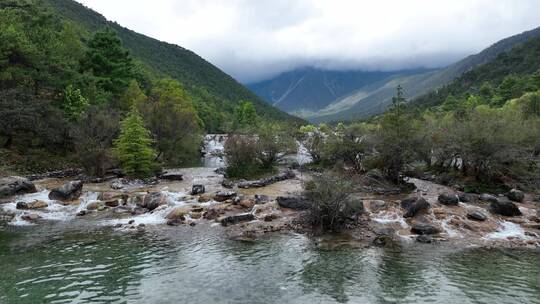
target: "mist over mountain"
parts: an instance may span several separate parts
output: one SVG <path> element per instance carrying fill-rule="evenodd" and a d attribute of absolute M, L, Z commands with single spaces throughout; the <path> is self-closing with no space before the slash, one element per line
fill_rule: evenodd
<path fill-rule="evenodd" d="M 312 68 L 305 68 L 281 74 L 271 79 L 256 83 L 248 84 L 249 88 L 266 101 L 287 112 L 315 122 L 322 122 L 346 120 L 364 118 L 381 113 L 388 107 L 398 85 L 402 85 L 406 99 L 413 99 L 445 85 L 469 70 L 489 62 L 501 54 L 533 38 L 540 37 L 540 27 L 501 40 L 480 52 L 441 69 L 422 69 L 390 72 L 342 71 L 328 71 Z"/>

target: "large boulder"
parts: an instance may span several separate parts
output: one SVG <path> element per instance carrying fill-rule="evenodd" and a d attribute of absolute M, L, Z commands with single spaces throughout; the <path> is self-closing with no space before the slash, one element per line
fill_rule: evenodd
<path fill-rule="evenodd" d="M 472 211 L 468 213 L 467 214 L 467 218 L 472 220 L 479 221 L 483 221 L 487 220 L 487 214 L 486 216 L 483 212 L 477 211 Z"/>
<path fill-rule="evenodd" d="M 185 220 L 185 215 L 187 215 L 190 211 L 190 209 L 184 206 L 179 206 L 177 207 L 176 207 L 167 214 L 165 218 L 168 220 L 181 220 L 181 221 Z"/>
<path fill-rule="evenodd" d="M 182 181 L 183 179 L 183 174 L 181 174 L 177 172 L 166 172 L 160 176 L 161 179 L 175 181 Z"/>
<path fill-rule="evenodd" d="M 86 206 L 86 210 L 90 211 L 93 210 L 97 210 L 103 206 L 104 206 L 104 203 L 101 201 L 95 201 L 88 203 Z"/>
<path fill-rule="evenodd" d="M 29 193 L 33 193 L 38 192 L 34 184 L 26 178 L 14 176 L 9 177 L 0 178 L 0 198 Z"/>
<path fill-rule="evenodd" d="M 146 195 L 145 194 L 141 201 L 140 199 L 137 203 L 138 206 L 147 209 L 151 211 L 162 205 L 168 204 L 167 203 L 167 197 L 163 194 L 159 192 L 153 192 Z"/>
<path fill-rule="evenodd" d="M 309 202 L 302 198 L 296 197 L 277 197 L 276 200 L 279 206 L 283 208 L 286 208 L 296 210 L 304 210 L 309 209 L 311 205 Z"/>
<path fill-rule="evenodd" d="M 71 181 L 58 188 L 52 189 L 49 194 L 48 198 L 52 200 L 67 201 L 72 201 L 77 199 L 82 195 L 83 181 Z"/>
<path fill-rule="evenodd" d="M 458 193 L 459 201 L 466 203 L 475 203 L 477 202 L 479 197 L 478 196 L 477 194 L 469 193 L 460 193 L 459 195 Z"/>
<path fill-rule="evenodd" d="M 214 200 L 219 202 L 223 202 L 233 198 L 237 196 L 237 193 L 233 191 L 218 191 L 214 196 Z"/>
<path fill-rule="evenodd" d="M 40 200 L 34 200 L 36 201 L 28 202 L 18 202 L 16 205 L 16 209 L 28 210 L 35 209 L 40 209 L 45 208 L 49 205 L 45 202 Z"/>
<path fill-rule="evenodd" d="M 511 201 L 518 202 L 520 203 L 524 201 L 525 196 L 524 192 L 521 191 L 516 189 L 511 189 L 506 195 Z"/>
<path fill-rule="evenodd" d="M 216 219 L 225 213 L 227 211 L 222 207 L 218 206 L 214 206 L 209 208 L 203 213 L 203 218 L 209 220 L 214 220 Z"/>
<path fill-rule="evenodd" d="M 408 218 L 413 217 L 422 211 L 424 211 L 430 208 L 430 205 L 424 198 L 420 197 L 411 197 L 401 201 L 401 206 L 405 211 L 403 217 Z"/>
<path fill-rule="evenodd" d="M 128 195 L 124 193 L 107 191 L 106 192 L 102 192 L 99 194 L 97 199 L 101 201 L 121 200 L 127 200 L 128 196 Z"/>
<path fill-rule="evenodd" d="M 496 203 L 498 199 L 498 198 L 492 195 L 484 193 L 485 194 L 481 194 L 479 198 L 482 202 L 483 201 L 491 203 Z"/>
<path fill-rule="evenodd" d="M 263 195 L 257 194 L 254 196 L 256 204 L 263 204 L 267 203 L 270 199 L 267 195 Z"/>
<path fill-rule="evenodd" d="M 205 192 L 205 186 L 201 184 L 194 184 L 193 186 L 192 184 L 192 189 L 190 194 L 193 195 L 197 195 L 204 194 Z"/>
<path fill-rule="evenodd" d="M 439 203 L 449 206 L 457 206 L 459 202 L 459 200 L 458 196 L 454 194 L 444 193 L 442 194 L 440 194 L 438 198 Z"/>
<path fill-rule="evenodd" d="M 491 202 L 490 206 L 491 212 L 504 216 L 521 216 L 522 214 L 518 207 L 518 206 L 508 199 L 503 197 L 504 198 L 498 198 L 495 202 Z"/>
<path fill-rule="evenodd" d="M 433 225 L 428 223 L 416 223 L 418 224 L 414 224 L 411 228 L 411 232 L 420 235 L 431 235 L 440 233 L 439 229 Z"/>
<path fill-rule="evenodd" d="M 242 214 L 237 214 L 225 217 L 220 220 L 221 225 L 226 226 L 233 224 L 236 224 L 241 222 L 250 221 L 255 219 L 254 215 L 251 213 L 240 213 Z"/>

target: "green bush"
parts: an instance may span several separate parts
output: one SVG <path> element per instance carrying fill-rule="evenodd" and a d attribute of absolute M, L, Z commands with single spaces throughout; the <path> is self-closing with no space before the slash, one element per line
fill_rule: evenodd
<path fill-rule="evenodd" d="M 309 218 L 312 224 L 324 231 L 331 231 L 336 232 L 340 230 L 352 219 L 363 212 L 363 205 L 362 201 L 352 199 L 351 196 L 354 190 L 350 182 L 339 177 L 325 176 L 316 177 L 305 185 L 304 197 L 310 202 L 311 206 L 309 210 Z"/>

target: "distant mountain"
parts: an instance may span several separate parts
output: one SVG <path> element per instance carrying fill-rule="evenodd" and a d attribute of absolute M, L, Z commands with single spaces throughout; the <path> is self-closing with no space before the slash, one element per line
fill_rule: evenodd
<path fill-rule="evenodd" d="M 117 31 L 125 47 L 130 50 L 132 55 L 158 74 L 167 75 L 180 81 L 191 95 L 208 101 L 218 99 L 219 105 L 212 105 L 221 111 L 232 113 L 236 104 L 243 100 L 251 101 L 255 105 L 256 111 L 265 117 L 274 120 L 301 121 L 273 107 L 261 99 L 231 77 L 193 52 L 182 47 L 157 40 L 135 32 L 108 20 L 100 14 L 72 0 L 41 0 L 50 6 L 61 16 L 79 25 L 88 31 L 93 32 L 106 27 L 110 27 Z"/>
<path fill-rule="evenodd" d="M 396 86 L 401 85 L 404 89 L 405 97 L 409 99 L 413 99 L 445 85 L 464 73 L 476 67 L 489 62 L 494 59 L 500 54 L 508 51 L 514 47 L 527 41 L 533 38 L 540 37 L 540 27 L 502 40 L 492 45 L 476 55 L 472 55 L 458 62 L 440 70 L 414 74 L 392 76 L 388 79 L 362 87 L 350 94 L 333 102 L 326 107 L 311 115 L 305 117 L 306 119 L 316 122 L 348 120 L 364 118 L 381 113 L 388 107 L 395 92 Z"/>
<path fill-rule="evenodd" d="M 271 79 L 246 85 L 250 89 L 263 99 L 282 110 L 291 113 L 298 113 L 315 112 L 325 107 L 333 101 L 349 94 L 360 87 L 385 79 L 396 73 L 394 72 L 375 72 L 353 71 L 333 71 L 311 68 L 302 68 L 281 74 Z"/>

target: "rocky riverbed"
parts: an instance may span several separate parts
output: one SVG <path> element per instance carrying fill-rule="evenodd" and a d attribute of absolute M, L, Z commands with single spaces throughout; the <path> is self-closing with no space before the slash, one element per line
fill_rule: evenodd
<path fill-rule="evenodd" d="M 273 177 L 260 180 L 229 183 L 213 168 L 196 168 L 169 170 L 162 178 L 148 181 L 129 181 L 119 178 L 98 183 L 84 183 L 63 178 L 46 178 L 32 182 L 23 178 L 3 179 L 4 197 L 0 206 L 2 220 L 6 225 L 39 227 L 44 221 L 84 221 L 126 232 L 165 227 L 209 225 L 223 230 L 232 239 L 253 239 L 271 232 L 294 231 L 310 232 L 301 224 L 307 203 L 300 199 L 303 183 L 311 178 L 310 174 L 293 171 L 285 171 Z M 540 247 L 540 221 L 538 217 L 538 204 L 533 197 L 515 190 L 506 196 L 476 195 L 459 193 L 450 188 L 419 179 L 409 179 L 417 188 L 412 194 L 387 196 L 364 193 L 354 194 L 364 203 L 364 212 L 357 217 L 340 237 L 366 245 L 390 246 L 404 242 L 417 242 L 430 243 L 451 242 L 465 246 Z"/>

